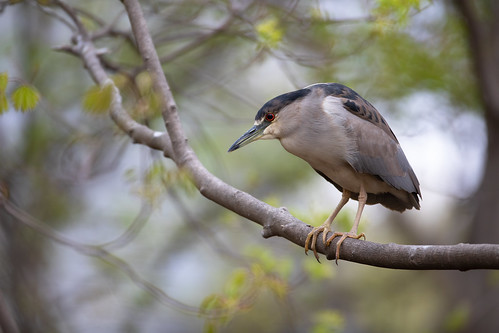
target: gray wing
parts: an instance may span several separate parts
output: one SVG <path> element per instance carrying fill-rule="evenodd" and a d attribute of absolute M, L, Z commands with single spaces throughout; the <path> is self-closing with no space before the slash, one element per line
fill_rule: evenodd
<path fill-rule="evenodd" d="M 346 127 L 350 129 L 350 134 L 354 137 L 358 148 L 349 161 L 353 168 L 358 172 L 371 174 L 379 177 L 385 182 L 398 189 L 406 191 L 410 193 L 420 194 L 419 182 L 400 145 L 394 138 L 378 127 L 373 125 L 369 122 L 352 120 L 354 121 L 347 121 Z"/>
<path fill-rule="evenodd" d="M 357 117 L 352 117 L 346 121 L 345 125 L 349 133 L 356 140 L 358 149 L 354 153 L 349 162 L 357 172 L 372 174 L 379 177 L 385 182 L 398 189 L 406 191 L 413 194 L 417 202 L 418 200 L 417 195 L 421 196 L 419 182 L 402 149 L 397 139 L 386 121 L 376 109 L 374 106 L 351 89 L 343 85 L 334 83 L 324 85 L 325 94 L 340 98 L 345 109 Z"/>

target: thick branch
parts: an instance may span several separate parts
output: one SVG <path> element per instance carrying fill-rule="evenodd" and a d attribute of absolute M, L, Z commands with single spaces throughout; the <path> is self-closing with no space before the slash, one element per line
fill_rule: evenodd
<path fill-rule="evenodd" d="M 499 269 L 499 244 L 468 244 L 446 245 L 418 245 L 382 244 L 361 240 L 346 238 L 341 246 L 340 257 L 341 259 L 367 265 L 395 269 L 422 270 L 456 270 L 485 269 Z M 268 227 L 264 227 L 263 237 L 279 236 L 283 237 L 302 247 L 311 227 L 300 221 L 283 222 L 279 221 Z M 325 254 L 328 260 L 335 259 L 336 244 L 339 238 L 335 238 L 329 246 L 325 248 L 322 237 L 318 237 L 317 244 L 318 252 Z M 282 212 L 286 210 L 281 207 Z"/>
<path fill-rule="evenodd" d="M 368 265 L 394 269 L 423 270 L 459 270 L 463 271 L 474 269 L 499 269 L 499 244 L 468 244 L 446 245 L 403 245 L 391 243 L 387 244 L 382 244 L 348 238 L 341 244 L 340 259 Z M 311 231 L 311 227 L 301 222 L 292 222 L 284 224 L 274 224 L 272 230 L 264 229 L 264 238 L 276 235 L 283 237 L 303 247 L 306 236 Z M 339 238 L 334 239 L 327 249 L 322 242 L 322 237 L 318 237 L 317 245 L 319 253 L 324 253 L 329 261 L 335 259 L 336 244 Z"/>

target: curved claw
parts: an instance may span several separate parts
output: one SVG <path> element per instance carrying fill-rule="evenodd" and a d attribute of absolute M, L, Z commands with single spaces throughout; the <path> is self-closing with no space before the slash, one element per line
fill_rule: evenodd
<path fill-rule="evenodd" d="M 326 242 L 327 234 L 331 231 L 330 227 L 326 225 L 323 225 L 318 227 L 314 227 L 310 233 L 308 234 L 306 239 L 304 249 L 305 247 L 305 254 L 308 255 L 309 245 L 311 239 L 311 244 L 310 249 L 312 250 L 317 261 L 320 263 L 319 256 L 316 249 L 317 237 L 322 231 L 323 235 L 323 239 L 324 245 Z"/>
<path fill-rule="evenodd" d="M 365 234 L 363 233 L 358 234 L 350 232 L 334 232 L 332 236 L 326 240 L 326 246 L 330 246 L 329 245 L 333 239 L 339 236 L 341 236 L 341 237 L 336 246 L 336 253 L 335 258 L 336 264 L 338 264 L 340 249 L 340 247 L 343 242 L 346 238 L 350 238 L 357 239 L 364 238 L 365 241 L 366 239 Z"/>

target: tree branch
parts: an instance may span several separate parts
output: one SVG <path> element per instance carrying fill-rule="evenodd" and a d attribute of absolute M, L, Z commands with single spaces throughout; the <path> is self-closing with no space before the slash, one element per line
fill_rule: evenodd
<path fill-rule="evenodd" d="M 284 208 L 275 208 L 225 183 L 210 173 L 201 163 L 188 143 L 178 116 L 176 104 L 163 71 L 140 6 L 137 0 L 123 0 L 129 17 L 136 42 L 147 69 L 151 74 L 155 88 L 163 106 L 162 114 L 168 134 L 154 131 L 132 119 L 123 107 L 121 101 L 121 95 L 107 75 L 99 59 L 97 51 L 87 33 L 81 31 L 73 40 L 75 44 L 61 49 L 81 57 L 89 73 L 97 84 L 103 85 L 108 84 L 113 85 L 113 98 L 110 114 L 113 121 L 136 142 L 163 151 L 165 156 L 172 158 L 179 168 L 183 168 L 190 174 L 195 185 L 203 196 L 224 207 L 248 219 L 257 223 L 263 227 L 263 237 L 281 236 L 303 248 L 307 234 L 311 231 L 311 226 L 295 218 Z M 347 238 L 342 245 L 340 259 L 380 267 L 396 269 L 445 269 L 449 270 L 490 269 L 499 269 L 499 245 L 483 244 L 463 244 L 443 246 L 431 245 L 412 245 L 380 244 Z M 320 236 L 317 242 L 317 252 L 325 254 L 329 260 L 335 258 L 336 238 L 327 249 Z M 64 10 L 71 13 L 71 8 L 65 5 Z M 77 19 L 73 12 L 70 18 Z M 74 23 L 81 29 L 81 25 Z"/>
<path fill-rule="evenodd" d="M 98 56 L 98 51 L 89 39 L 79 35 L 74 38 L 74 45 L 68 46 L 63 46 L 56 48 L 56 50 L 66 52 L 80 57 L 84 63 L 87 70 L 95 82 L 102 86 L 108 84 L 113 85 L 113 96 L 110 108 L 110 115 L 115 124 L 131 138 L 136 143 L 143 144 L 153 149 L 162 151 L 167 158 L 173 154 L 170 140 L 168 134 L 163 132 L 157 132 L 144 125 L 140 124 L 130 117 L 130 116 L 123 107 L 120 93 L 114 82 L 110 79 L 102 66 Z"/>
<path fill-rule="evenodd" d="M 172 143 L 173 159 L 179 168 L 183 168 L 191 174 L 195 185 L 205 197 L 234 212 L 263 226 L 263 236 L 267 238 L 273 236 L 283 237 L 302 247 L 312 227 L 295 218 L 284 208 L 275 208 L 260 201 L 248 194 L 238 190 L 222 181 L 207 171 L 201 163 L 188 143 L 177 114 L 177 107 L 159 60 L 138 0 L 124 0 L 125 7 L 128 14 L 139 50 L 148 70 L 151 74 L 155 87 L 163 106 L 163 118 Z M 464 244 L 445 246 L 427 245 L 423 246 L 388 244 L 378 244 L 361 240 L 347 239 L 343 243 L 340 258 L 346 260 L 381 267 L 400 269 L 457 269 L 461 270 L 476 269 L 499 269 L 499 245 L 478 244 L 476 245 Z M 325 254 L 329 260 L 335 258 L 336 238 L 327 249 L 320 238 L 317 243 L 318 252 Z"/>
<path fill-rule="evenodd" d="M 19 208 L 10 201 L 0 187 L 0 206 L 18 221 L 42 235 L 61 245 L 69 247 L 83 255 L 97 258 L 114 266 L 127 275 L 132 281 L 150 294 L 161 303 L 186 312 L 198 314 L 200 313 L 198 308 L 187 305 L 169 296 L 161 289 L 141 276 L 132 266 L 122 259 L 114 255 L 106 249 L 106 243 L 102 246 L 85 244 L 70 239 L 56 231 Z M 221 315 L 216 313 L 209 313 L 208 316 L 216 316 Z"/>

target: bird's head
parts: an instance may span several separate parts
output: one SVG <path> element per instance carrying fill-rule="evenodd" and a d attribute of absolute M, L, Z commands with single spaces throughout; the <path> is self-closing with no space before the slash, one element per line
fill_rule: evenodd
<path fill-rule="evenodd" d="M 300 103 L 312 90 L 308 88 L 298 90 L 280 95 L 272 99 L 263 105 L 256 115 L 254 125 L 238 139 L 234 143 L 227 152 L 233 151 L 259 139 L 274 139 L 279 138 L 282 133 L 293 130 L 293 118 L 297 118 L 295 115 L 301 111 Z"/>

